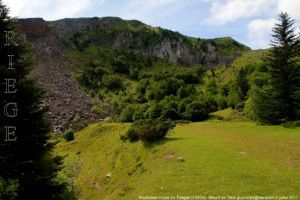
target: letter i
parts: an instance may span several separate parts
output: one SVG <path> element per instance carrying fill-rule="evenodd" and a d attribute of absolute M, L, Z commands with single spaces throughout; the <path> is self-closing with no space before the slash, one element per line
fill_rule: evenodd
<path fill-rule="evenodd" d="M 14 69 L 13 66 L 13 59 L 14 55 L 8 55 L 9 59 L 9 68 L 7 69 Z"/>

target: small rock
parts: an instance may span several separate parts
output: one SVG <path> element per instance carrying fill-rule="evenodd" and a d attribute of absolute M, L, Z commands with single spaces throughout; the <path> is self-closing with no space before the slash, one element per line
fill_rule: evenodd
<path fill-rule="evenodd" d="M 110 119 L 110 117 L 108 117 L 103 120 L 105 121 L 109 121 Z"/>
<path fill-rule="evenodd" d="M 112 174 L 110 171 L 107 175 L 106 173 L 106 178 L 111 178 Z"/>
<path fill-rule="evenodd" d="M 178 160 L 178 161 L 183 162 L 184 162 L 184 158 L 183 157 L 179 157 Z"/>

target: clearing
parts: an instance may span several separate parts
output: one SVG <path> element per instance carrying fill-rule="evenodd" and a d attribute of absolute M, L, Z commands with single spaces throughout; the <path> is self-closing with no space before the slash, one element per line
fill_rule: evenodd
<path fill-rule="evenodd" d="M 218 120 L 210 120 L 203 122 L 177 125 L 171 132 L 166 139 L 152 145 L 144 144 L 140 142 L 130 143 L 120 141 L 120 135 L 125 133 L 131 124 L 111 123 L 100 123 L 92 125 L 77 133 L 73 142 L 60 141 L 56 148 L 56 152 L 65 157 L 64 161 L 65 167 L 61 176 L 72 180 L 79 198 L 88 200 L 99 199 L 136 199 L 143 195 L 151 196 L 202 195 L 230 195 L 239 196 L 253 195 L 266 196 L 275 195 L 282 196 L 295 195 L 300 196 L 300 129 L 290 129 L 279 126 L 259 126 L 249 122 L 229 122 Z M 179 157 L 183 157 L 184 161 L 180 161 Z"/>

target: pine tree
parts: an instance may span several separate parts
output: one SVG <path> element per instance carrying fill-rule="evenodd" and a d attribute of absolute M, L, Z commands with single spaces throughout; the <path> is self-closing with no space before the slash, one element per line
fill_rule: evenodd
<path fill-rule="evenodd" d="M 279 17 L 280 23 L 276 24 L 272 31 L 273 31 L 271 44 L 272 48 L 266 58 L 267 73 L 262 76 L 264 80 L 264 84 L 255 88 L 254 93 L 252 98 L 254 103 L 254 112 L 256 116 L 260 121 L 274 124 L 286 121 L 298 120 L 300 115 L 300 92 L 299 94 L 300 86 L 300 67 L 299 58 L 300 54 L 299 39 L 299 35 L 295 35 L 294 20 L 289 17 L 287 13 L 281 13 Z M 263 80 L 257 80 L 257 82 L 261 82 Z"/>
<path fill-rule="evenodd" d="M 0 80 L 1 84 L 0 89 L 0 102 L 1 110 L 10 102 L 16 103 L 17 107 L 17 116 L 13 117 L 8 117 L 1 113 L 0 118 L 0 199 L 59 199 L 65 188 L 65 184 L 55 181 L 57 173 L 60 168 L 61 158 L 51 156 L 51 150 L 53 145 L 48 142 L 50 129 L 49 123 L 44 118 L 45 108 L 41 107 L 41 99 L 43 95 L 43 91 L 35 85 L 35 81 L 29 78 L 28 75 L 33 64 L 33 56 L 28 44 L 20 38 L 15 38 L 16 45 L 5 46 L 6 40 L 6 35 L 5 31 L 11 31 L 18 32 L 17 23 L 9 19 L 8 10 L 1 0 L 0 1 Z M 16 93 L 9 94 L 5 93 L 6 89 L 5 80 L 9 78 L 16 79 L 15 89 L 17 89 Z M 16 126 L 16 141 L 4 141 L 7 136 L 5 126 Z M 9 69 L 9 60 L 8 55 L 13 55 L 13 69 Z M 10 106 L 8 110 L 11 115 L 16 106 Z"/>

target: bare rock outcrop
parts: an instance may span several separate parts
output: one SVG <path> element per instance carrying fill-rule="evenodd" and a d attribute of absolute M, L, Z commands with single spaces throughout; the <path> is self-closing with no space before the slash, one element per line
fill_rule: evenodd
<path fill-rule="evenodd" d="M 32 45 L 34 50 L 36 63 L 34 68 L 30 75 L 38 79 L 38 85 L 46 90 L 46 94 L 44 98 L 44 104 L 49 108 L 49 112 L 47 112 L 46 116 L 51 122 L 55 132 L 60 132 L 65 130 L 72 122 L 75 117 L 79 117 L 83 120 L 95 120 L 96 118 L 91 112 L 92 101 L 90 97 L 79 89 L 75 78 L 75 74 L 66 69 L 70 63 L 66 54 L 65 56 L 64 46 L 59 41 L 54 33 L 54 28 L 42 19 L 27 19 L 21 21 L 22 30 L 25 32 L 27 38 Z"/>

